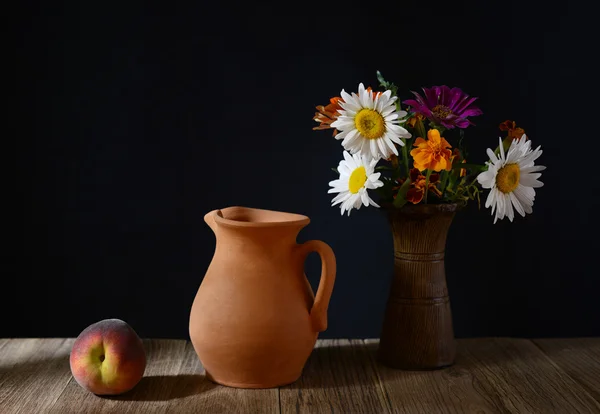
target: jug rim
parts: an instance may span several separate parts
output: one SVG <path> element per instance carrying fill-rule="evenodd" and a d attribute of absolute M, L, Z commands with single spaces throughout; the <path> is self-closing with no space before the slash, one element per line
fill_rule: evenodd
<path fill-rule="evenodd" d="M 215 222 L 220 225 L 224 225 L 234 227 L 275 227 L 307 225 L 310 221 L 310 218 L 301 214 L 272 210 L 239 206 L 233 206 L 212 211 Z M 247 219 L 251 216 L 254 216 L 254 221 Z M 237 216 L 242 219 L 231 218 Z M 274 219 L 267 219 L 268 215 Z"/>

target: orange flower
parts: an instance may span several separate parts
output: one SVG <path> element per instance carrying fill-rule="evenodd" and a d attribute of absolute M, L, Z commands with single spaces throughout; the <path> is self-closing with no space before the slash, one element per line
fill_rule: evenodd
<path fill-rule="evenodd" d="M 406 197 L 407 201 L 409 201 L 414 204 L 418 204 L 423 198 L 425 193 L 426 183 L 426 177 L 422 175 L 417 168 L 413 168 L 410 172 L 411 183 L 411 187 L 408 191 Z M 429 191 L 439 197 L 441 197 L 442 193 L 437 187 L 436 185 L 439 181 L 440 175 L 436 173 L 432 173 L 429 178 Z"/>
<path fill-rule="evenodd" d="M 417 122 L 425 119 L 423 115 L 419 113 L 416 113 L 406 121 L 406 125 L 408 125 L 412 128 L 414 128 Z"/>
<path fill-rule="evenodd" d="M 510 140 L 511 141 L 515 139 L 521 138 L 525 133 L 524 129 L 521 128 L 516 126 L 516 122 L 514 121 L 507 120 L 505 121 L 499 125 L 499 129 L 503 131 L 508 131 L 507 136 Z"/>
<path fill-rule="evenodd" d="M 459 159 L 460 160 L 461 154 L 460 156 L 460 151 L 457 147 L 453 150 L 453 154 L 451 158 L 451 163 L 453 167 Z M 466 176 L 467 171 L 463 168 L 461 168 L 460 173 L 460 177 L 462 177 Z M 462 163 L 466 163 L 466 159 L 462 159 Z"/>
<path fill-rule="evenodd" d="M 420 171 L 416 168 L 414 168 L 409 171 L 409 176 L 411 180 L 411 183 L 406 195 L 407 200 L 414 204 L 418 204 L 424 197 L 425 191 L 426 176 L 422 175 Z M 442 194 L 441 191 L 436 187 L 440 179 L 440 175 L 437 173 L 431 173 L 429 181 L 429 192 L 441 198 Z M 398 185 L 393 187 L 393 191 L 398 191 L 405 181 L 405 179 L 397 179 Z M 394 198 L 396 198 L 398 194 L 396 192 Z"/>
<path fill-rule="evenodd" d="M 414 160 L 414 167 L 422 171 L 428 169 L 435 171 L 445 170 L 450 171 L 452 167 L 451 159 L 452 153 L 448 148 L 452 146 L 442 137 L 437 129 L 430 129 L 427 134 L 429 136 L 427 141 L 420 137 L 417 138 L 414 144 L 417 148 L 412 150 L 410 153 Z"/>
<path fill-rule="evenodd" d="M 316 107 L 317 111 L 312 119 L 321 124 L 318 126 L 313 128 L 313 130 L 320 130 L 332 128 L 331 125 L 338 117 L 340 113 L 337 111 L 343 109 L 338 102 L 345 102 L 339 97 L 334 97 L 330 99 L 330 103 L 326 106 L 320 105 Z M 333 136 L 337 135 L 338 132 L 334 127 Z"/>

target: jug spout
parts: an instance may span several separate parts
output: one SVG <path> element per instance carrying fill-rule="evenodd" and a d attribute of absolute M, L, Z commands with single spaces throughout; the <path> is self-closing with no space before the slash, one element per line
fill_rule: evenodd
<path fill-rule="evenodd" d="M 218 215 L 222 217 L 222 215 L 221 210 L 217 209 L 212 211 L 208 213 L 204 216 L 204 220 L 214 233 L 216 233 L 217 229 L 217 224 L 215 218 Z"/>
<path fill-rule="evenodd" d="M 233 206 L 211 211 L 204 217 L 206 222 L 211 228 L 218 238 L 226 239 L 228 245 L 233 246 L 244 245 L 246 249 L 250 245 L 261 248 L 291 249 L 296 243 L 296 238 L 300 230 L 309 223 L 310 219 L 304 215 L 237 206 Z"/>

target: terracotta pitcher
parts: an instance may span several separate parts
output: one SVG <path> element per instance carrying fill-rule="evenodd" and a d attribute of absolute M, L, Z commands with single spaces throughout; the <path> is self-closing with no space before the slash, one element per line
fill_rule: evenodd
<path fill-rule="evenodd" d="M 308 217 L 296 214 L 241 207 L 230 207 L 209 212 L 204 218 L 216 235 L 216 250 L 192 305 L 189 329 L 191 340 L 209 379 L 223 385 L 244 388 L 269 388 L 292 383 L 298 379 L 321 331 L 327 328 L 327 310 L 335 279 L 336 263 L 332 249 L 324 242 L 315 240 L 300 244 L 296 243 L 297 234 L 311 221 Z M 321 256 L 322 264 L 321 280 L 315 297 L 304 272 L 304 261 L 310 252 L 316 252 Z"/>

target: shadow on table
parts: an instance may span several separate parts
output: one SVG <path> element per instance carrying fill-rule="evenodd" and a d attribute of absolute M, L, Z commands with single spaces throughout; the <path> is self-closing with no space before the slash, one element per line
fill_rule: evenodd
<path fill-rule="evenodd" d="M 317 347 L 313 350 L 305 366 L 301 377 L 295 382 L 281 388 L 282 390 L 289 389 L 316 389 L 360 386 L 371 384 L 374 379 L 373 361 L 368 349 L 362 345 L 346 343 L 342 345 Z"/>
<path fill-rule="evenodd" d="M 448 379 L 460 377 L 470 377 L 473 366 L 484 364 L 488 366 L 535 357 L 529 354 L 519 354 L 516 349 L 513 353 L 510 349 L 503 353 L 496 352 L 498 345 L 490 341 L 476 341 L 473 346 L 482 354 L 477 357 L 468 353 L 464 346 L 470 342 L 463 342 L 458 348 L 458 353 L 454 365 L 440 369 L 428 370 L 403 370 L 391 368 L 384 365 L 377 360 L 377 353 L 378 343 L 371 342 L 363 345 L 355 343 L 346 343 L 341 345 L 317 347 L 313 350 L 311 355 L 304 368 L 302 376 L 294 383 L 284 386 L 281 390 L 306 389 L 320 389 L 344 387 L 349 388 L 365 386 L 373 386 L 381 381 L 385 381 L 391 378 L 398 380 L 404 378 L 414 380 L 421 377 L 438 376 Z M 486 347 L 490 347 L 490 351 L 486 351 Z"/>
<path fill-rule="evenodd" d="M 203 393 L 208 391 L 216 386 L 203 375 L 195 374 L 197 375 L 167 375 L 149 376 L 143 377 L 137 385 L 130 391 L 121 395 L 115 396 L 105 396 L 102 398 L 127 401 L 164 401 L 187 397 Z"/>

